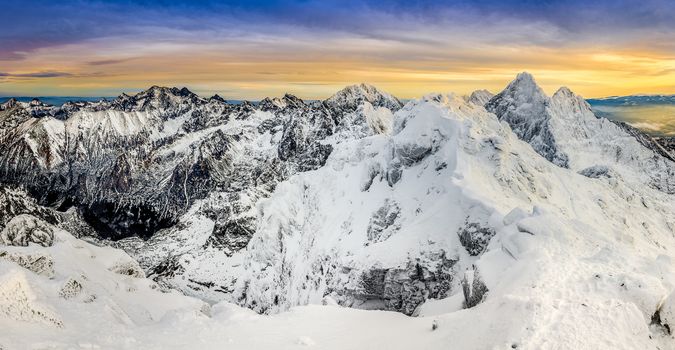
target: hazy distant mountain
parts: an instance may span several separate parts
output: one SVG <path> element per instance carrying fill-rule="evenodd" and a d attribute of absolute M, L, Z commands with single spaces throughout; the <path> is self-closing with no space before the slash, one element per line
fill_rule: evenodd
<path fill-rule="evenodd" d="M 663 104 L 670 105 L 675 104 L 675 95 L 631 95 L 629 96 L 614 96 L 602 98 L 589 99 L 587 100 L 591 105 L 596 106 L 604 105 L 607 106 L 631 106 L 648 105 Z"/>
<path fill-rule="evenodd" d="M 25 96 L 18 96 L 16 97 L 9 96 L 5 97 L 0 97 L 0 103 L 1 103 L 13 98 L 20 102 L 29 102 L 36 98 L 46 104 L 56 106 L 60 106 L 67 102 L 76 102 L 81 101 L 90 102 L 94 102 L 102 100 L 111 100 L 115 97 L 96 97 L 74 96 L 37 96 L 33 97 Z"/>
<path fill-rule="evenodd" d="M 611 97 L 587 100 L 597 116 L 607 118 L 614 121 L 626 123 L 650 135 L 660 137 L 675 137 L 675 95 L 632 95 L 634 96 Z"/>

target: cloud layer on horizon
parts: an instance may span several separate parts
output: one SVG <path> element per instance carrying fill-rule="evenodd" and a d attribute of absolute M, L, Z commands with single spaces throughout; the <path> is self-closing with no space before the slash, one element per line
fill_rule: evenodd
<path fill-rule="evenodd" d="M 138 90 L 152 84 L 185 85 L 201 93 L 224 92 L 235 98 L 253 98 L 290 91 L 305 97 L 322 97 L 349 82 L 370 81 L 404 97 L 412 97 L 424 92 L 453 90 L 463 92 L 479 87 L 498 89 L 518 71 L 530 70 L 545 87 L 552 89 L 564 83 L 589 96 L 675 91 L 675 4 L 669 1 L 649 0 L 638 3 L 627 1 L 458 1 L 445 5 L 430 1 L 247 1 L 66 1 L 62 2 L 9 0 L 0 15 L 0 91 L 5 94 L 45 94 L 115 95 L 121 91 Z"/>

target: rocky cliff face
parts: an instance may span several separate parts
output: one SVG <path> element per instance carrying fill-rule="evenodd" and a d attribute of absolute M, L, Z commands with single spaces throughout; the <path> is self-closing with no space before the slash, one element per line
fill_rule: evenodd
<path fill-rule="evenodd" d="M 487 102 L 485 108 L 509 124 L 514 132 L 522 139 L 531 144 L 536 151 L 550 161 L 561 167 L 568 167 L 568 156 L 558 146 L 551 124 L 552 116 L 549 110 L 550 100 L 535 82 L 533 77 L 528 73 L 521 73 L 505 89 Z"/>
<path fill-rule="evenodd" d="M 653 140 L 655 141 L 674 158 L 675 158 L 675 137 L 669 136 L 671 137 L 665 136 L 661 137 L 654 137 Z"/>

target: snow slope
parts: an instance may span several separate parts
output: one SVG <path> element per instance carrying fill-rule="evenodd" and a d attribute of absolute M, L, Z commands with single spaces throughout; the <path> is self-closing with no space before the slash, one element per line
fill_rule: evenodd
<path fill-rule="evenodd" d="M 461 309 L 461 304 L 452 306 L 454 297 L 429 304 L 418 318 L 392 312 L 358 310 L 336 306 L 330 297 L 321 300 L 319 305 L 297 307 L 280 314 L 264 316 L 225 302 L 210 305 L 174 292 L 162 293 L 155 283 L 144 278 L 136 263 L 125 254 L 109 247 L 95 247 L 57 229 L 53 246 L 4 246 L 0 255 L 0 324 L 4 330 L 0 337 L 0 345 L 7 349 L 68 349 L 72 348 L 129 349 L 180 349 L 197 346 L 203 349 L 297 348 L 342 349 L 374 348 L 379 349 L 442 349 L 451 344 L 460 349 L 513 347 L 528 349 L 561 348 L 593 349 L 671 348 L 673 339 L 662 334 L 663 329 L 650 324 L 652 309 L 661 306 L 666 320 L 672 316 L 672 297 L 664 301 L 663 297 L 672 289 L 672 263 L 669 256 L 649 254 L 657 251 L 638 236 L 634 239 L 598 233 L 583 223 L 562 219 L 538 207 L 533 214 L 515 210 L 502 219 L 504 226 L 476 264 L 491 289 L 484 302 L 471 309 Z M 41 264 L 18 266 L 6 253 L 16 256 L 40 256 L 51 263 L 47 274 Z"/>

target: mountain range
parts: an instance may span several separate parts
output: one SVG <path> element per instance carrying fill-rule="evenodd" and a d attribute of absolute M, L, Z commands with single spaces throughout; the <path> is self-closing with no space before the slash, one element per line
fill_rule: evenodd
<path fill-rule="evenodd" d="M 467 96 L 432 94 L 405 102 L 368 84 L 350 85 L 323 101 L 305 101 L 293 95 L 232 104 L 218 95 L 205 99 L 184 88 L 152 87 L 133 96 L 124 94 L 112 100 L 68 102 L 60 106 L 10 100 L 0 105 L 0 280 L 0 323 L 12 336 L 0 336 L 0 347 L 25 348 L 37 343 L 53 347 L 87 344 L 108 348 L 177 347 L 200 340 L 205 348 L 216 348 L 231 340 L 234 348 L 316 346 L 323 348 L 349 347 L 334 337 L 354 337 L 359 346 L 445 348 L 451 343 L 460 348 L 674 348 L 671 327 L 675 321 L 675 153 L 670 143 L 625 124 L 596 116 L 588 102 L 564 86 L 548 97 L 529 73 L 521 73 L 497 95 L 481 89 Z M 97 337 L 98 322 L 107 322 L 109 337 Z M 256 339 L 252 334 L 270 334 L 269 339 Z M 314 328 L 314 336 L 295 332 Z"/>
<path fill-rule="evenodd" d="M 637 106 L 649 104 L 650 105 L 657 105 L 661 104 L 670 105 L 675 104 L 675 95 L 659 95 L 641 94 L 639 95 L 619 96 L 615 96 L 600 98 L 589 99 L 588 102 L 593 105 L 620 106 Z"/>

